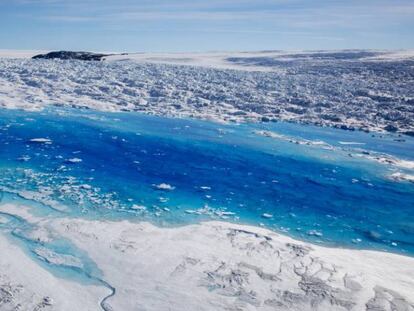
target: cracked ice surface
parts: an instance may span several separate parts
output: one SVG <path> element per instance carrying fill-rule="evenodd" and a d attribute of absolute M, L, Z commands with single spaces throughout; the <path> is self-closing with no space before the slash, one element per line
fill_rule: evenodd
<path fill-rule="evenodd" d="M 328 248 L 297 241 L 264 229 L 221 222 L 210 222 L 176 228 L 159 228 L 145 222 L 135 223 L 124 221 L 92 221 L 65 218 L 41 219 L 32 216 L 28 207 L 7 205 L 0 205 L 0 210 L 23 218 L 32 225 L 49 230 L 51 234 L 69 239 L 79 248 L 86 251 L 103 272 L 104 283 L 100 287 L 59 279 L 47 270 L 31 261 L 19 248 L 0 236 L 0 246 L 13 256 L 0 256 L 0 308 L 30 310 L 140 310 L 331 310 L 413 310 L 413 258 L 379 252 Z M 62 263 L 60 259 L 54 261 L 55 266 Z M 112 294 L 108 295 L 108 287 L 112 288 Z M 23 264 L 29 269 L 20 269 Z M 67 256 L 62 264 L 67 264 Z M 36 239 L 36 233 L 31 238 Z"/>
<path fill-rule="evenodd" d="M 138 62 L 127 58 L 101 62 L 13 59 L 0 59 L 0 107 L 39 109 L 48 104 L 82 107 L 113 111 L 137 111 L 151 114 L 241 122 L 252 121 L 287 120 L 353 129 L 398 131 L 413 135 L 414 129 L 414 59 L 408 58 L 385 59 L 368 52 L 357 54 L 338 52 L 327 54 L 296 54 L 280 56 L 251 56 L 247 53 L 240 57 L 222 56 L 221 61 L 241 70 L 222 69 L 171 64 Z M 267 71 L 257 71 L 265 67 Z"/>

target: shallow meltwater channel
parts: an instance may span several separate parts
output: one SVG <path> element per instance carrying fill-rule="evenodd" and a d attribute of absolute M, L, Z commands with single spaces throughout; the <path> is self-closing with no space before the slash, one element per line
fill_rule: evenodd
<path fill-rule="evenodd" d="M 129 219 L 133 221 L 150 221 L 161 226 L 174 226 L 209 220 L 222 220 L 262 226 L 305 240 L 331 246 L 377 249 L 414 255 L 414 184 L 408 180 L 413 176 L 414 141 L 411 137 L 385 136 L 285 123 L 265 124 L 226 125 L 203 121 L 154 117 L 131 113 L 106 113 L 91 111 L 51 109 L 37 113 L 12 110 L 0 110 L 0 189 L 4 202 L 22 202 L 26 205 L 33 204 L 37 217 L 78 217 L 96 219 Z M 17 230 L 21 222 L 14 220 L 11 226 L 0 226 L 0 230 Z"/>

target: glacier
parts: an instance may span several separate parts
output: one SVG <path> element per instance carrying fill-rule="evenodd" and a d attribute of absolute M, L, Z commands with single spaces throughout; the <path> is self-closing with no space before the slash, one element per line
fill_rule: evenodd
<path fill-rule="evenodd" d="M 263 51 L 254 53 L 132 54 L 107 56 L 103 62 L 17 58 L 0 58 L 0 240 L 0 310 L 202 310 L 414 310 L 414 230 L 414 202 L 413 73 L 413 56 L 407 52 L 370 51 L 300 52 Z"/>

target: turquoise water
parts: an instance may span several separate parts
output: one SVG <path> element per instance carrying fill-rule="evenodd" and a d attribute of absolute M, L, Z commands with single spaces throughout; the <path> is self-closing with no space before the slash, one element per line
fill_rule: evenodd
<path fill-rule="evenodd" d="M 396 172 L 414 174 L 411 170 L 381 163 L 369 158 L 380 158 L 385 153 L 395 158 L 414 160 L 414 138 L 347 131 L 281 122 L 261 124 L 227 125 L 204 121 L 156 117 L 131 113 L 108 113 L 55 108 L 42 112 L 27 112 L 15 110 L 0 110 L 0 184 L 3 201 L 22 202 L 33 205 L 37 215 L 52 217 L 80 217 L 98 219 L 129 219 L 135 221 L 147 220 L 161 226 L 177 226 L 211 219 L 263 226 L 311 242 L 332 246 L 383 250 L 414 255 L 414 184 L 390 179 L 390 175 Z M 68 241 L 62 244 L 47 246 L 58 252 L 72 254 L 76 252 Z M 267 137 L 257 131 L 269 131 L 283 136 Z M 89 273 L 98 276 L 98 272 L 91 262 L 87 268 Z M 15 231 L 22 225 L 18 222 L 13 227 Z M 48 139 L 41 141 L 31 141 L 38 138 Z"/>

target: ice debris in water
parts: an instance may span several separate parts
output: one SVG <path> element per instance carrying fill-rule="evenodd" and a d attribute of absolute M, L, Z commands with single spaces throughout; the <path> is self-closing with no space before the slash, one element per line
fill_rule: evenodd
<path fill-rule="evenodd" d="M 47 138 L 33 138 L 29 140 L 30 142 L 37 143 L 51 144 L 52 142 L 52 140 Z"/>
<path fill-rule="evenodd" d="M 320 237 L 323 235 L 320 231 L 314 230 L 309 230 L 308 232 L 307 230 L 307 235 L 311 236 L 315 236 Z"/>
<path fill-rule="evenodd" d="M 159 190 L 163 190 L 170 191 L 175 189 L 175 187 L 170 185 L 171 184 L 163 183 L 159 183 L 161 184 L 153 185 L 154 187 L 155 188 Z"/>
<path fill-rule="evenodd" d="M 185 210 L 186 215 L 187 214 L 202 215 L 206 215 L 215 218 L 227 219 L 231 216 L 236 216 L 236 213 L 229 211 L 224 210 L 220 208 L 213 208 L 209 206 L 207 204 L 203 207 L 195 210 L 189 209 Z"/>
<path fill-rule="evenodd" d="M 133 204 L 131 207 L 131 209 L 135 210 L 144 211 L 146 210 L 146 207 L 142 205 Z"/>
<path fill-rule="evenodd" d="M 26 155 L 19 157 L 17 160 L 24 162 L 26 162 L 30 160 L 32 158 L 29 156 Z"/>
<path fill-rule="evenodd" d="M 78 163 L 82 162 L 82 159 L 78 158 L 71 158 L 67 160 L 67 162 L 72 163 Z"/>
<path fill-rule="evenodd" d="M 262 217 L 265 218 L 269 219 L 273 217 L 273 215 L 268 213 L 264 213 L 263 212 Z"/>

